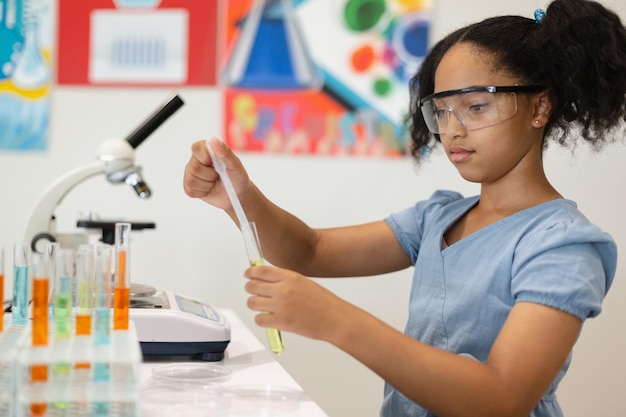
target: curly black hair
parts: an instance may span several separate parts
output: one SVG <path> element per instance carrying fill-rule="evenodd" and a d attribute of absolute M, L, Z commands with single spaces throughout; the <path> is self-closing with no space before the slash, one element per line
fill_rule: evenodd
<path fill-rule="evenodd" d="M 503 16 L 490 18 L 454 31 L 436 44 L 429 52 L 409 86 L 411 96 L 410 113 L 407 119 L 410 127 L 412 156 L 419 162 L 424 154 L 436 144 L 439 138 L 428 131 L 423 119 L 419 105 L 419 98 L 433 93 L 435 72 L 442 58 L 451 47 L 464 41 L 488 55 L 499 69 L 517 77 L 529 84 L 546 86 L 552 105 L 552 111 L 544 132 L 544 145 L 547 137 L 563 146 L 574 146 L 579 137 L 597 149 L 623 136 L 626 131 L 626 39 L 626 30 L 618 15 L 597 2 L 584 0 L 555 0 L 550 4 L 542 21 L 538 23 L 533 19 L 517 16 Z"/>

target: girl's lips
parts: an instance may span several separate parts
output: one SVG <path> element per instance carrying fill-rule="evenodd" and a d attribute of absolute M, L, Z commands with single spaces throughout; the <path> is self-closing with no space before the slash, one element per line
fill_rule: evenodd
<path fill-rule="evenodd" d="M 452 162 L 457 163 L 463 162 L 469 158 L 474 152 L 467 149 L 458 147 L 454 147 L 449 149 L 450 159 Z"/>

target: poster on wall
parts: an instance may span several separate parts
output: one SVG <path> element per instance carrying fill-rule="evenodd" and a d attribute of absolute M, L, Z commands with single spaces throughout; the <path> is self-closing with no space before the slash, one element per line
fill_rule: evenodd
<path fill-rule="evenodd" d="M 47 149 L 48 141 L 50 89 L 52 80 L 52 45 L 54 37 L 52 0 L 0 0 L 0 151 L 41 151 Z"/>
<path fill-rule="evenodd" d="M 214 85 L 216 78 L 217 12 L 219 1 L 179 0 L 59 0 L 59 20 L 57 83 L 62 85 L 113 86 L 183 86 Z"/>
<path fill-rule="evenodd" d="M 427 52 L 430 21 L 428 1 L 418 0 L 228 0 L 226 11 L 226 48 L 219 70 L 219 83 L 224 87 L 224 135 L 228 144 L 236 149 L 263 152 L 298 154 L 372 156 L 400 156 L 407 153 L 408 135 L 405 122 L 409 103 L 409 82 Z"/>

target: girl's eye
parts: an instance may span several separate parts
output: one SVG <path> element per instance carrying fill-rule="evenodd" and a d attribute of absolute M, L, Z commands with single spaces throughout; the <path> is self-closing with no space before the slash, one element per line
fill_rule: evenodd
<path fill-rule="evenodd" d="M 445 113 L 448 111 L 445 109 L 436 109 L 435 108 L 434 113 L 437 118 L 445 117 Z"/>
<path fill-rule="evenodd" d="M 483 112 L 487 109 L 488 105 L 488 104 L 483 103 L 481 104 L 473 104 L 468 107 L 469 111 L 473 113 L 478 113 Z"/>

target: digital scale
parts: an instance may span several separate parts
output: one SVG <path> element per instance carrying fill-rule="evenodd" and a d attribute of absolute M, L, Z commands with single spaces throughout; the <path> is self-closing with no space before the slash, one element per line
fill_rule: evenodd
<path fill-rule="evenodd" d="M 131 307 L 129 311 L 129 319 L 134 322 L 137 335 L 144 356 L 184 356 L 205 361 L 219 361 L 223 359 L 231 337 L 230 325 L 223 315 L 210 305 L 169 291 L 158 291 L 152 287 L 135 284 L 131 284 Z"/>

